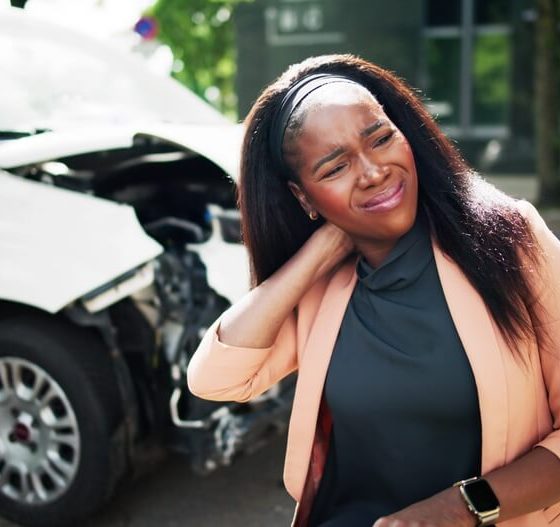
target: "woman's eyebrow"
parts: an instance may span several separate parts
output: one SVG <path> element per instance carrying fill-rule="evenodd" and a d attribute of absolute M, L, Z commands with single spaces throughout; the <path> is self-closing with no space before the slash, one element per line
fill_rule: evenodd
<path fill-rule="evenodd" d="M 324 164 L 334 159 L 343 153 L 344 153 L 344 149 L 342 147 L 338 147 L 330 153 L 317 161 L 314 165 L 312 169 L 312 173 L 314 173 Z"/>
<path fill-rule="evenodd" d="M 360 134 L 363 138 L 368 136 L 377 130 L 384 125 L 387 124 L 387 121 L 383 119 L 379 119 L 379 120 L 362 130 Z"/>
<path fill-rule="evenodd" d="M 312 168 L 312 173 L 314 173 L 324 164 L 334 159 L 343 153 L 344 153 L 344 149 L 342 147 L 338 147 L 330 153 L 317 161 Z M 366 137 L 373 133 L 384 125 L 388 124 L 386 119 L 380 119 L 360 132 L 360 137 Z"/>

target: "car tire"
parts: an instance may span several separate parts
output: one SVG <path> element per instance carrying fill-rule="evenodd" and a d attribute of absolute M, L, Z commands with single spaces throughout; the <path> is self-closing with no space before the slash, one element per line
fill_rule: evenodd
<path fill-rule="evenodd" d="M 115 467 L 122 469 L 124 462 L 116 458 L 125 450 L 115 446 L 115 438 L 123 417 L 118 388 L 110 355 L 95 330 L 80 328 L 66 321 L 39 315 L 8 319 L 0 322 L 0 514 L 22 525 L 36 527 L 76 525 L 78 520 L 89 515 L 109 497 L 119 476 Z"/>

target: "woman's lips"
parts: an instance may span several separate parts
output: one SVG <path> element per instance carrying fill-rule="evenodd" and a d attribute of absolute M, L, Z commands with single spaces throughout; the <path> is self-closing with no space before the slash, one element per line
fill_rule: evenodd
<path fill-rule="evenodd" d="M 388 211 L 394 208 L 401 202 L 404 192 L 404 183 L 401 182 L 376 195 L 361 205 L 362 209 L 368 212 Z"/>

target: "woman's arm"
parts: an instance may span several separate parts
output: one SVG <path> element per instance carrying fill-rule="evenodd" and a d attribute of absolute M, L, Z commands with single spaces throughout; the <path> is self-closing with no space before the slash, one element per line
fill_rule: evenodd
<path fill-rule="evenodd" d="M 553 453 L 542 447 L 537 447 L 517 460 L 486 475 L 485 479 L 489 482 L 500 503 L 500 515 L 498 523 L 541 509 L 560 501 L 560 459 Z M 473 527 L 478 525 L 474 515 L 470 513 L 457 487 L 451 487 L 427 499 L 412 505 L 394 514 L 377 520 L 372 526 L 377 527 L 417 527 L 420 523 L 435 527 Z"/>
<path fill-rule="evenodd" d="M 245 402 L 256 397 L 297 368 L 296 347 L 296 320 L 294 308 L 314 282 L 333 268 L 353 249 L 347 235 L 329 223 L 316 231 L 298 252 L 274 274 L 226 311 L 208 330 L 188 366 L 187 380 L 190 391 L 199 397 L 212 400 Z"/>

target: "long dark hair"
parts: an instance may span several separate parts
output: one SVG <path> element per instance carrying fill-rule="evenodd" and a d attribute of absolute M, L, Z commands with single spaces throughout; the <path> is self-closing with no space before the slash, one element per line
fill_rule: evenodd
<path fill-rule="evenodd" d="M 285 263 L 322 223 L 308 218 L 288 188 L 287 180 L 297 177 L 293 172 L 275 164 L 269 152 L 271 121 L 285 93 L 298 79 L 313 73 L 329 73 L 345 75 L 363 85 L 375 96 L 387 115 L 406 137 L 412 148 L 418 173 L 419 205 L 423 207 L 429 219 L 431 231 L 442 250 L 456 262 L 482 297 L 511 348 L 516 351 L 515 342 L 523 337 L 531 338 L 539 324 L 539 314 L 529 279 L 522 262 L 525 256 L 531 266 L 537 268 L 539 253 L 536 242 L 525 220 L 515 207 L 515 200 L 484 181 L 469 167 L 426 110 L 418 96 L 403 81 L 387 70 L 352 55 L 327 55 L 308 59 L 291 67 L 277 80 L 265 89 L 253 106 L 246 120 L 246 133 L 243 144 L 238 199 L 242 217 L 243 238 L 250 255 L 253 286 L 258 285 Z M 537 341 L 545 338 L 537 332 Z"/>

